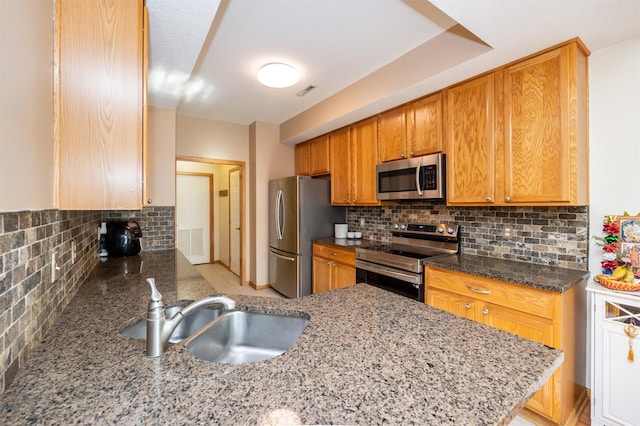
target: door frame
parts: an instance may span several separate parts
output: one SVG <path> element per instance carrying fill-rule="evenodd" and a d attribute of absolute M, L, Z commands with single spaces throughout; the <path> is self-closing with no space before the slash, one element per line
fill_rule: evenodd
<path fill-rule="evenodd" d="M 245 187 L 246 165 L 244 161 L 230 160 L 188 156 L 176 156 L 176 161 L 182 161 L 213 164 L 234 166 L 240 168 L 240 210 L 241 210 L 240 225 L 240 282 L 242 286 L 249 285 L 245 278 L 245 255 L 246 245 L 244 243 L 246 224 L 246 201 Z"/>
<path fill-rule="evenodd" d="M 240 220 L 239 240 L 240 262 L 240 270 L 242 273 L 243 262 L 242 264 L 243 242 L 243 228 L 242 221 L 243 223 L 244 213 L 243 190 L 243 186 L 244 180 L 243 171 L 241 167 L 233 167 L 235 168 L 229 169 L 227 177 L 230 183 L 231 172 L 239 171 L 240 204 L 239 208 Z M 231 267 L 231 210 L 231 197 L 229 197 L 229 253 L 230 269 Z M 243 284 L 244 286 L 244 281 L 241 281 Z"/>
<path fill-rule="evenodd" d="M 192 176 L 209 177 L 209 228 L 209 263 L 211 263 L 213 258 L 215 260 L 214 251 L 214 217 L 215 213 L 214 208 L 214 175 L 210 173 L 198 172 L 188 172 L 176 171 L 176 180 L 178 175 L 188 176 Z M 176 196 L 176 232 L 177 230 L 177 217 L 178 213 L 177 198 L 177 193 Z M 176 192 L 177 190 L 177 184 L 176 186 Z M 176 239 L 177 237 L 177 231 L 176 233 Z"/>

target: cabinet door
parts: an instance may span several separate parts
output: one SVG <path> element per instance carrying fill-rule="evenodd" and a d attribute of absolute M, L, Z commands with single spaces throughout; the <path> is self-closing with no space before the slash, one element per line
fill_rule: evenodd
<path fill-rule="evenodd" d="M 378 115 L 378 137 L 379 163 L 395 160 L 407 158 L 406 108 L 403 106 Z"/>
<path fill-rule="evenodd" d="M 62 209 L 98 210 L 103 209 L 141 209 L 143 188 L 143 142 L 142 137 L 144 100 L 143 79 L 143 2 L 126 0 L 87 2 L 83 0 L 57 0 L 56 5 L 56 78 L 55 101 L 55 134 L 57 162 L 57 208 Z"/>
<path fill-rule="evenodd" d="M 446 101 L 447 177 L 447 201 L 451 204 L 478 204 L 495 202 L 495 169 L 494 112 L 494 74 L 489 74 L 446 90 Z"/>
<path fill-rule="evenodd" d="M 331 290 L 331 262 L 326 259 L 313 256 L 313 268 L 312 291 L 314 294 L 323 292 Z"/>
<path fill-rule="evenodd" d="M 349 266 L 341 263 L 333 263 L 332 288 L 335 289 L 347 287 L 355 285 L 356 281 L 356 274 L 355 267 Z"/>
<path fill-rule="evenodd" d="M 377 195 L 376 178 L 377 150 L 377 116 L 372 118 L 362 121 L 351 126 L 351 145 L 352 149 L 351 153 L 352 177 L 352 200 L 354 200 L 354 204 L 363 205 L 378 205 Z"/>
<path fill-rule="evenodd" d="M 310 174 L 310 145 L 309 141 L 295 145 L 295 169 L 296 175 L 309 176 Z"/>
<path fill-rule="evenodd" d="M 455 294 L 433 289 L 429 289 L 427 292 L 427 304 L 437 308 L 459 316 L 474 320 L 475 318 L 475 309 L 474 304 L 480 303 L 471 298 Z"/>
<path fill-rule="evenodd" d="M 346 127 L 332 132 L 329 137 L 330 143 L 330 151 L 331 157 L 330 161 L 331 171 L 331 201 L 332 205 L 349 205 L 351 202 L 351 159 L 350 136 L 350 128 Z"/>
<path fill-rule="evenodd" d="M 310 143 L 310 175 L 314 176 L 326 174 L 330 173 L 330 158 L 329 135 L 324 135 L 314 139 Z"/>
<path fill-rule="evenodd" d="M 503 71 L 504 85 L 505 153 L 505 202 L 534 203 L 567 202 L 571 201 L 571 173 L 578 173 L 570 167 L 572 138 L 569 111 L 570 111 L 568 54 L 570 47 L 566 46 L 542 55 L 508 67 Z"/>
<path fill-rule="evenodd" d="M 442 94 L 438 93 L 412 103 L 410 107 L 409 122 L 407 123 L 408 135 L 409 156 L 420 156 L 443 151 L 443 128 L 442 105 Z"/>

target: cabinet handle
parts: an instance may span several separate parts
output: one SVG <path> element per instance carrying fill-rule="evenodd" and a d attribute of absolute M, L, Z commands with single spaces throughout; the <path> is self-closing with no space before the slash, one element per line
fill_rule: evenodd
<path fill-rule="evenodd" d="M 484 313 L 482 314 L 486 314 L 485 315 L 489 313 L 489 309 L 485 307 L 482 312 Z"/>
<path fill-rule="evenodd" d="M 472 307 L 472 304 L 470 303 L 466 303 L 465 306 L 468 310 L 469 309 Z"/>
<path fill-rule="evenodd" d="M 486 197 L 486 201 L 489 202 L 493 201 L 492 200 L 492 198 L 490 197 Z"/>
<path fill-rule="evenodd" d="M 510 202 L 510 200 L 511 200 L 509 196 L 506 196 L 505 198 L 505 202 Z"/>
<path fill-rule="evenodd" d="M 487 289 L 481 289 L 475 288 L 469 285 L 466 285 L 467 289 L 468 289 L 473 292 L 483 294 L 491 294 L 491 290 Z"/>
<path fill-rule="evenodd" d="M 330 252 L 328 253 L 332 256 L 336 256 L 338 254 L 335 252 Z"/>

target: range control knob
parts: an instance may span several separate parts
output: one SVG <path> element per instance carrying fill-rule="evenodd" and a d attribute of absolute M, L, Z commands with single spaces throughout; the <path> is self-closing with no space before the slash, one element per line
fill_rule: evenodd
<path fill-rule="evenodd" d="M 441 226 L 440 225 L 437 229 L 437 232 L 440 233 L 444 233 L 444 228 Z"/>
<path fill-rule="evenodd" d="M 448 234 L 452 234 L 454 233 L 454 229 L 450 227 L 447 228 L 447 232 Z"/>
<path fill-rule="evenodd" d="M 399 225 L 398 224 L 394 224 L 393 227 L 395 229 L 399 229 Z"/>
<path fill-rule="evenodd" d="M 406 226 L 407 225 L 404 224 L 400 225 L 400 229 L 403 230 L 407 229 L 406 228 Z"/>

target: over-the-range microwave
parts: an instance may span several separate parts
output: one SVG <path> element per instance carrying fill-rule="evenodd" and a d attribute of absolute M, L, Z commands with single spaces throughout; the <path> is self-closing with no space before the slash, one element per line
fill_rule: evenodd
<path fill-rule="evenodd" d="M 376 167 L 377 195 L 378 200 L 404 200 L 411 199 L 434 200 L 443 200 L 445 197 L 446 155 L 441 153 L 378 164 Z"/>

